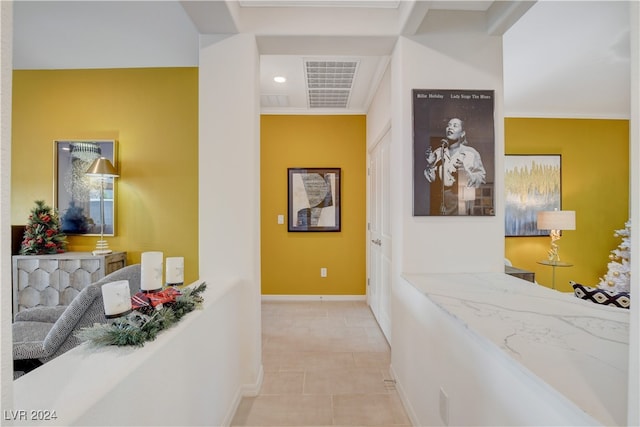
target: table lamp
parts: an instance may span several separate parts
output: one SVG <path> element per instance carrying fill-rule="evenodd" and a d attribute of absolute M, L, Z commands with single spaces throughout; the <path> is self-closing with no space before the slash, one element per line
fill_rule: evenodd
<path fill-rule="evenodd" d="M 537 228 L 540 230 L 550 230 L 551 242 L 551 247 L 548 253 L 548 259 L 551 264 L 556 264 L 560 261 L 559 252 L 559 247 L 557 242 L 560 238 L 560 230 L 576 230 L 575 219 L 575 211 L 561 211 L 555 210 L 553 211 L 541 211 L 537 213 Z"/>
<path fill-rule="evenodd" d="M 108 244 L 104 237 L 104 183 L 107 178 L 114 178 L 119 176 L 115 168 L 110 161 L 110 160 L 104 157 L 99 157 L 95 159 L 86 172 L 86 175 L 93 176 L 99 178 L 101 183 L 100 192 L 100 226 L 101 234 L 100 239 L 97 243 L 96 249 L 93 251 L 93 255 L 109 254 L 113 251 L 108 248 Z"/>

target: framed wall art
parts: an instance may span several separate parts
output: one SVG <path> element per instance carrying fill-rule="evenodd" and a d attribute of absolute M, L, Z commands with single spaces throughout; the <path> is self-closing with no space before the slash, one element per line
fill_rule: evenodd
<path fill-rule="evenodd" d="M 314 232 L 322 231 L 333 232 L 341 230 L 341 212 L 340 208 L 341 198 L 340 192 L 341 168 L 288 168 L 288 232 Z"/>
<path fill-rule="evenodd" d="M 413 107 L 413 216 L 495 216 L 494 193 L 495 165 L 494 100 L 494 90 L 466 90 L 414 89 L 412 93 Z"/>
<path fill-rule="evenodd" d="M 561 155 L 505 155 L 505 237 L 530 236 L 549 236 L 549 230 L 537 230 L 537 211 L 552 211 L 556 209 L 561 210 Z"/>
<path fill-rule="evenodd" d="M 58 210 L 63 232 L 70 235 L 101 235 L 100 197 L 101 185 L 100 179 L 87 176 L 86 171 L 95 159 L 99 157 L 106 157 L 116 166 L 116 140 L 59 140 L 54 142 L 54 207 Z M 113 178 L 104 178 L 104 235 L 111 236 L 115 235 L 116 188 Z"/>

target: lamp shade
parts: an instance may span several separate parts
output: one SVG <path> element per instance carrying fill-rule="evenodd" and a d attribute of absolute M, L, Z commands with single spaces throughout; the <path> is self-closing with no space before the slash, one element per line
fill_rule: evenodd
<path fill-rule="evenodd" d="M 117 171 L 108 158 L 104 157 L 100 157 L 94 160 L 86 172 L 87 175 L 92 175 L 104 177 L 118 177 Z"/>
<path fill-rule="evenodd" d="M 537 228 L 540 230 L 576 230 L 575 215 L 575 211 L 559 211 L 541 211 L 537 213 Z"/>

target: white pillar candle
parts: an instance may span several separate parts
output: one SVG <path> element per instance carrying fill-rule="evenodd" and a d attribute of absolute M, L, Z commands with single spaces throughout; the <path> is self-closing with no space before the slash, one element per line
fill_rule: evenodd
<path fill-rule="evenodd" d="M 166 282 L 168 285 L 183 284 L 184 280 L 184 257 L 166 257 Z"/>
<path fill-rule="evenodd" d="M 104 284 L 101 288 L 103 297 L 104 311 L 107 318 L 114 318 L 128 313 L 132 310 L 129 282 L 128 280 L 122 280 Z"/>
<path fill-rule="evenodd" d="M 143 252 L 141 255 L 141 290 L 146 291 L 154 291 L 162 288 L 163 262 L 163 253 L 158 251 L 151 252 Z"/>

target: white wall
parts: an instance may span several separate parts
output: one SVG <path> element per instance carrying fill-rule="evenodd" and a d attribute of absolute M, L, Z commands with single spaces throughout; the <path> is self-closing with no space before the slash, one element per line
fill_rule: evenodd
<path fill-rule="evenodd" d="M 243 34 L 226 38 L 202 36 L 199 72 L 199 232 L 199 259 L 200 279 L 214 284 L 216 278 L 240 279 L 245 286 L 244 327 L 245 358 L 241 365 L 246 367 L 244 383 L 252 384 L 257 381 L 261 367 L 260 278 L 260 216 L 259 73 L 259 57 L 254 35 Z"/>
<path fill-rule="evenodd" d="M 399 40 L 390 65 L 392 106 L 393 117 L 392 168 L 393 268 L 394 295 L 400 285 L 402 272 L 434 272 L 502 271 L 503 266 L 504 242 L 503 237 L 503 185 L 499 171 L 503 170 L 504 144 L 501 44 L 499 40 L 475 34 L 438 34 L 430 33 L 417 38 Z M 412 117 L 410 93 L 412 88 L 473 89 L 496 89 L 495 121 L 496 139 L 496 218 L 415 218 L 411 216 L 411 155 Z M 631 122 L 631 165 L 640 165 L 640 123 L 637 119 L 640 108 L 640 49 L 640 5 L 631 1 L 631 67 L 632 89 Z M 640 308 L 636 305 L 631 308 L 631 321 L 628 420 L 628 425 L 640 425 L 640 410 L 637 404 L 640 399 Z M 368 144 L 373 142 L 374 130 L 382 127 L 385 120 L 383 101 L 386 97 L 380 94 L 375 98 L 368 117 Z M 640 223 L 640 198 L 632 196 L 640 193 L 640 169 L 634 166 L 631 170 L 631 216 L 633 223 Z M 395 337 L 406 338 L 406 332 L 398 329 L 394 314 L 393 334 L 394 340 L 393 365 L 402 366 L 406 356 Z M 633 252 L 640 252 L 640 228 L 632 228 Z M 636 259 L 632 263 L 632 277 L 640 278 L 640 261 Z M 396 299 L 392 305 L 395 313 L 405 309 Z M 632 290 L 640 293 L 640 283 L 637 279 L 632 282 Z M 422 363 L 419 355 L 414 355 L 414 363 Z M 382 85 L 378 92 L 384 93 L 386 88 Z M 440 249 L 434 247 L 434 242 L 438 243 Z"/>
<path fill-rule="evenodd" d="M 0 350 L 0 370 L 1 374 L 0 405 L 0 413 L 6 408 L 12 407 L 13 393 L 12 383 L 13 373 L 12 338 L 11 328 L 12 312 L 12 303 L 11 280 L 11 238 L 10 234 L 11 216 L 10 210 L 11 190 L 11 133 L 12 65 L 12 15 L 12 2 L 1 1 L 0 6 L 0 283 L 5 285 L 0 287 Z"/>
<path fill-rule="evenodd" d="M 229 425 L 243 394 L 247 389 L 244 378 L 242 331 L 245 327 L 245 317 L 242 306 L 247 304 L 242 282 L 217 280 L 207 283 L 202 308 L 187 314 L 180 322 L 140 348 L 110 346 L 96 349 L 89 345 L 78 346 L 14 381 L 14 411 L 29 409 L 55 410 L 56 418 L 44 421 L 27 412 L 21 418 L 18 412 L 13 415 L 3 413 L 3 425 L 26 426 L 216 426 Z"/>
<path fill-rule="evenodd" d="M 444 310 L 429 299 L 417 288 L 402 279 L 395 287 L 393 367 L 395 376 L 400 379 L 398 386 L 400 394 L 408 398 L 407 410 L 415 426 L 448 425 L 457 426 L 546 426 L 599 425 L 591 414 L 602 412 L 602 408 L 583 409 L 530 373 L 518 363 L 516 355 L 513 361 L 485 338 L 479 337 L 475 328 Z M 448 398 L 448 410 L 445 415 L 440 412 L 440 392 L 441 388 Z M 611 419 L 624 419 L 624 414 L 611 414 Z M 400 337 L 396 325 L 400 326 L 404 332 Z M 589 402 L 593 394 L 584 399 Z M 617 408 L 627 406 L 621 403 Z"/>
<path fill-rule="evenodd" d="M 392 74 L 392 188 L 394 231 L 394 260 L 399 260 L 396 272 L 417 273 L 474 272 L 504 271 L 504 247 L 503 170 L 504 139 L 501 38 L 488 36 L 482 33 L 436 33 L 424 35 L 414 39 L 400 38 L 393 55 Z M 412 155 L 412 89 L 483 89 L 495 91 L 494 123 L 495 131 L 495 217 L 412 217 Z M 396 259 L 397 249 L 401 252 Z"/>
<path fill-rule="evenodd" d="M 630 56 L 631 75 L 630 148 L 630 169 L 631 175 L 630 192 L 630 199 L 632 227 L 631 231 L 632 253 L 636 254 L 640 253 L 640 203 L 640 143 L 640 3 L 631 1 L 630 8 L 631 30 L 630 39 L 631 43 Z M 631 306 L 630 335 L 628 415 L 627 425 L 640 425 L 640 375 L 640 305 L 636 302 Z M 640 294 L 640 257 L 634 255 L 631 260 L 631 291 L 635 302 Z"/>
<path fill-rule="evenodd" d="M 415 367 L 436 362 L 423 350 L 437 343 L 442 337 L 437 331 L 431 337 L 416 337 L 413 331 L 403 330 L 402 316 L 410 316 L 406 304 L 417 296 L 404 296 L 403 289 L 406 285 L 400 275 L 406 273 L 500 272 L 504 267 L 504 221 L 502 172 L 503 168 L 504 140 L 502 75 L 502 38 L 487 36 L 482 29 L 475 33 L 458 33 L 448 30 L 444 22 L 437 31 L 410 38 L 401 37 L 398 41 L 388 71 L 390 87 L 383 80 L 367 116 L 368 144 L 374 143 L 380 129 L 384 127 L 387 116 L 391 115 L 392 142 L 391 151 L 391 209 L 393 242 L 392 289 L 392 365 L 395 369 L 399 387 L 408 387 L 407 403 L 415 405 L 409 408 L 414 423 L 441 424 L 437 411 L 438 389 L 433 385 L 421 384 L 420 379 L 414 380 Z M 413 169 L 413 134 L 412 89 L 471 89 L 495 91 L 494 119 L 495 137 L 495 217 L 414 217 L 412 213 Z M 443 375 L 455 378 L 457 374 L 446 369 L 444 356 L 435 369 L 441 369 Z M 468 402 L 464 398 L 455 404 L 465 406 Z M 414 343 L 417 347 L 406 347 L 406 343 Z M 502 420 L 511 421 L 507 413 Z M 390 96 L 391 106 L 386 105 Z"/>
<path fill-rule="evenodd" d="M 367 113 L 366 127 L 367 141 L 367 149 L 370 151 L 386 132 L 391 123 L 391 74 L 390 67 L 387 66 Z"/>

